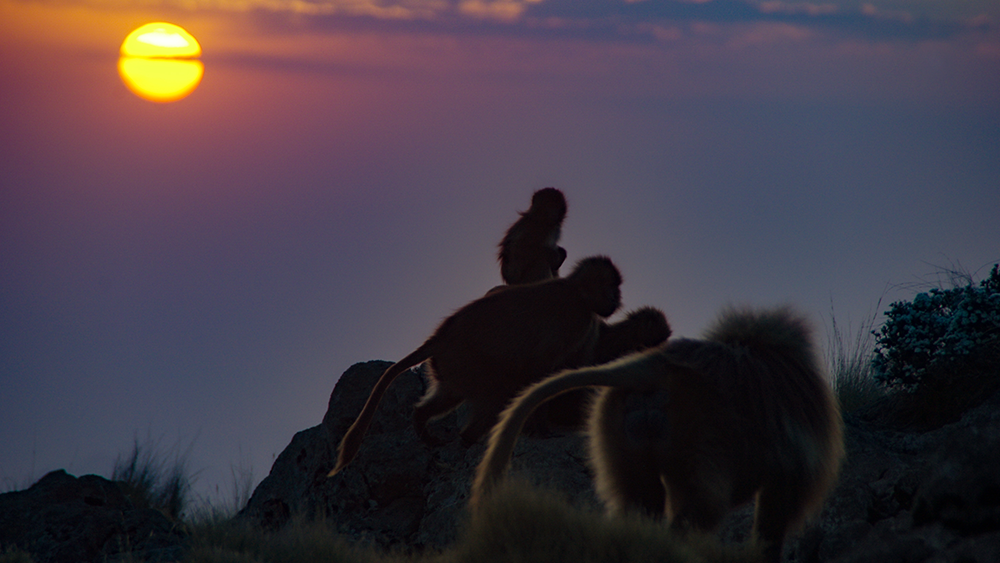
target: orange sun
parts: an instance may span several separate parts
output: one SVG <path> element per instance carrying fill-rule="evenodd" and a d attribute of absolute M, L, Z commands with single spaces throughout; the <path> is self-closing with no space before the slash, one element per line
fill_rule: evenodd
<path fill-rule="evenodd" d="M 151 101 L 165 103 L 179 100 L 190 94 L 200 83 L 204 70 L 202 62 L 194 59 L 202 54 L 200 46 L 193 36 L 181 27 L 166 22 L 155 22 L 141 26 L 130 33 L 121 45 L 121 56 L 118 67 L 122 80 L 129 89 L 138 96 Z"/>

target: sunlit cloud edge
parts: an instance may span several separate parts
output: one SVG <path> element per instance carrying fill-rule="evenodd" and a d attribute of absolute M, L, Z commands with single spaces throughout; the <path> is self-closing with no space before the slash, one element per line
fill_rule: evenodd
<path fill-rule="evenodd" d="M 663 29 L 683 30 L 687 27 L 704 23 L 719 25 L 783 24 L 878 41 L 944 39 L 967 32 L 996 33 L 1000 28 L 993 19 L 985 15 L 972 19 L 956 19 L 917 17 L 907 12 L 881 10 L 868 3 L 855 10 L 842 9 L 833 3 L 765 0 L 436 0 L 146 0 L 141 8 L 186 12 L 249 14 L 256 22 L 268 27 L 292 27 L 318 30 L 339 29 L 460 33 L 483 33 L 520 36 L 571 37 L 594 40 L 660 41 L 672 34 L 662 34 Z M 106 10 L 137 7 L 127 0 L 21 0 L 41 4 L 83 5 Z"/>

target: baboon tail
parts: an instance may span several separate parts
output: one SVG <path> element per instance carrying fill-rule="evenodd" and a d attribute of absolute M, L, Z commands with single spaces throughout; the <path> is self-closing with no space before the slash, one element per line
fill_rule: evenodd
<path fill-rule="evenodd" d="M 645 387 L 652 384 L 658 370 L 649 368 L 650 362 L 661 362 L 662 358 L 655 352 L 631 355 L 621 360 L 604 365 L 566 371 L 549 377 L 529 387 L 516 398 L 501 415 L 500 420 L 491 431 L 486 452 L 477 469 L 470 497 L 470 506 L 475 507 L 487 497 L 502 477 L 518 437 L 526 420 L 539 405 L 556 396 L 580 388 L 598 386 L 621 387 Z"/>
<path fill-rule="evenodd" d="M 328 477 L 332 477 L 350 463 L 356 455 L 382 397 L 390 384 L 400 373 L 425 360 L 432 355 L 432 341 L 428 340 L 419 348 L 391 366 L 382 374 L 376 383 L 359 415 L 346 432 L 340 443 L 337 465 L 328 473 Z"/>

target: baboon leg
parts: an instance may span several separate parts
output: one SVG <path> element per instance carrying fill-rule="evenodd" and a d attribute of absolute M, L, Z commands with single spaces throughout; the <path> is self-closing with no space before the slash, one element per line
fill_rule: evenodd
<path fill-rule="evenodd" d="M 785 483 L 780 486 L 766 486 L 759 493 L 757 498 L 754 525 L 754 529 L 758 537 L 764 544 L 765 561 L 776 563 L 781 559 L 783 544 L 790 523 L 797 519 L 801 510 L 801 495 L 794 486 Z"/>
<path fill-rule="evenodd" d="M 413 421 L 414 427 L 421 441 L 431 446 L 440 445 L 441 441 L 432 437 L 427 429 L 428 421 L 445 414 L 456 408 L 464 399 L 460 396 L 449 391 L 435 382 L 426 394 L 414 408 L 413 415 Z"/>
<path fill-rule="evenodd" d="M 498 421 L 503 405 L 476 403 L 472 403 L 471 415 L 468 421 L 461 430 L 460 435 L 463 445 L 469 446 L 479 441 Z"/>
<path fill-rule="evenodd" d="M 595 487 L 598 495 L 612 513 L 638 513 L 659 519 L 665 515 L 668 496 L 655 455 L 650 450 L 648 441 L 635 439 L 626 428 L 627 409 L 625 404 L 632 393 L 612 390 L 597 394 L 588 422 L 589 443 L 588 448 L 595 475 Z"/>
<path fill-rule="evenodd" d="M 681 528 L 691 528 L 702 531 L 711 532 L 716 530 L 730 510 L 728 481 L 725 476 L 703 471 L 695 471 L 691 474 L 684 476 L 673 475 L 670 479 L 664 478 L 671 493 L 670 500 L 674 526 Z"/>
<path fill-rule="evenodd" d="M 625 468 L 623 464 L 612 467 L 607 466 L 598 479 L 602 495 L 607 505 L 616 513 L 638 513 L 656 519 L 662 518 L 665 514 L 667 494 L 659 473 L 653 466 L 632 458 Z"/>
<path fill-rule="evenodd" d="M 692 528 L 698 530 L 711 532 L 717 530 L 723 519 L 730 509 L 728 504 L 715 502 L 693 495 L 689 501 L 681 503 L 676 508 L 673 523 L 678 528 Z"/>

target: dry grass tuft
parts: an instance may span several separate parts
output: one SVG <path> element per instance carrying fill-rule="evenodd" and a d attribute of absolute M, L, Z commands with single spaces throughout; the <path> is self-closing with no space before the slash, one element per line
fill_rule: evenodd
<path fill-rule="evenodd" d="M 660 523 L 640 518 L 611 518 L 595 512 L 578 509 L 553 493 L 539 490 L 521 483 L 508 483 L 501 486 L 473 517 L 456 546 L 432 560 L 439 563 L 536 563 L 675 562 L 706 562 L 735 563 L 759 560 L 759 551 L 752 547 L 736 546 L 721 546 L 715 537 L 700 536 L 681 538 Z"/>

